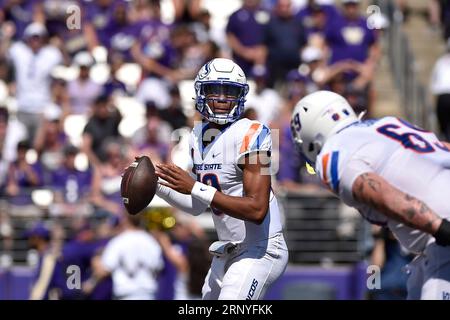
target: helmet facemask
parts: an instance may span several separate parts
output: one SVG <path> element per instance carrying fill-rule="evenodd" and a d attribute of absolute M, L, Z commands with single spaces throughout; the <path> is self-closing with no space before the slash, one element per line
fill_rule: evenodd
<path fill-rule="evenodd" d="M 223 81 L 216 80 L 212 81 L 196 81 L 195 85 L 196 97 L 196 108 L 208 121 L 223 125 L 238 120 L 244 110 L 245 97 L 248 92 L 248 86 L 249 85 L 231 81 Z"/>

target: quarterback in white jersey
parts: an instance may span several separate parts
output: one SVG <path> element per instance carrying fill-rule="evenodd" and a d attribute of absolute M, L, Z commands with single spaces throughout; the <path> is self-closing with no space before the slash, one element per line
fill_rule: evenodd
<path fill-rule="evenodd" d="M 195 81 L 196 97 L 196 107 L 203 117 L 203 121 L 194 127 L 189 140 L 191 157 L 193 164 L 192 172 L 194 177 L 175 165 L 157 165 L 157 176 L 162 179 L 158 184 L 157 194 L 174 206 L 193 214 L 200 214 L 210 207 L 213 213 L 213 219 L 219 240 L 210 246 L 210 252 L 214 255 L 213 260 L 202 290 L 203 299 L 261 299 L 271 284 L 282 275 L 287 265 L 288 255 L 287 247 L 283 236 L 280 215 L 277 200 L 271 189 L 270 158 L 272 145 L 270 130 L 259 122 L 241 118 L 248 89 L 245 76 L 241 68 L 231 60 L 218 58 L 208 62 L 199 72 Z"/>
<path fill-rule="evenodd" d="M 450 152 L 449 145 L 440 141 L 433 133 L 420 129 L 401 119 L 390 117 L 373 120 L 359 121 L 352 109 L 344 98 L 334 93 L 326 91 L 319 91 L 307 96 L 300 101 L 293 112 L 291 126 L 293 137 L 306 160 L 315 167 L 317 173 L 326 186 L 343 200 L 346 204 L 357 208 L 364 218 L 372 223 L 389 227 L 402 245 L 419 256 L 411 265 L 411 274 L 408 281 L 408 299 L 450 299 L 450 228 L 450 203 L 446 192 L 450 187 Z"/>

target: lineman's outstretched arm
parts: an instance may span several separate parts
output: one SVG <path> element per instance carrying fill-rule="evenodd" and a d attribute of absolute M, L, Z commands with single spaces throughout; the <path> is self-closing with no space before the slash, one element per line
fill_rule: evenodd
<path fill-rule="evenodd" d="M 390 184 L 380 176 L 372 172 L 364 173 L 357 177 L 352 187 L 352 190 L 354 199 L 371 207 L 391 218 L 413 228 L 423 231 L 432 235 L 436 238 L 437 243 L 443 245 L 450 245 L 450 222 L 441 218 L 422 201 L 396 188 Z"/>

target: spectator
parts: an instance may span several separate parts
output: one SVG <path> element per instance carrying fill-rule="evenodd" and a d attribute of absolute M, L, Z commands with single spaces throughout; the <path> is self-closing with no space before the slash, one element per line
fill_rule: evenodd
<path fill-rule="evenodd" d="M 109 22 L 112 17 L 114 8 L 113 4 L 116 0 L 97 0 L 99 1 L 84 2 L 83 11 L 83 24 L 82 22 L 84 36 L 86 39 L 89 51 L 91 52 L 96 47 L 101 45 L 105 47 L 109 40 L 108 35 L 104 32 Z"/>
<path fill-rule="evenodd" d="M 202 9 L 198 18 L 196 22 L 192 23 L 190 26 L 196 36 L 197 41 L 201 43 L 212 42 L 217 45 L 217 50 L 224 50 L 228 48 L 227 42 L 224 33 L 225 31 L 221 28 L 211 24 L 211 15 L 209 11 L 205 9 Z"/>
<path fill-rule="evenodd" d="M 450 141 L 450 37 L 447 41 L 447 52 L 437 60 L 433 68 L 430 88 L 431 86 L 431 91 L 436 97 L 436 112 L 441 134 L 445 139 L 446 141 Z"/>
<path fill-rule="evenodd" d="M 63 270 L 67 270 L 68 266 L 75 265 L 79 266 L 81 270 L 80 279 L 82 283 L 90 279 L 92 275 L 91 262 L 98 256 L 115 233 L 117 225 L 116 221 L 111 219 L 101 219 L 93 221 L 83 221 L 81 227 L 74 229 L 74 236 L 69 239 L 65 244 L 62 250 L 62 254 L 60 259 Z M 63 294 L 62 299 L 65 300 L 69 299 L 74 300 L 112 300 L 112 281 L 110 277 L 106 277 L 96 285 L 92 292 L 86 292 L 77 288 L 68 288 L 66 287 L 62 290 Z"/>
<path fill-rule="evenodd" d="M 323 44 L 326 25 L 338 17 L 338 12 L 334 5 L 319 4 L 317 0 L 308 0 L 308 3 L 297 13 L 297 17 L 301 22 L 304 28 L 307 35 L 307 41 L 309 45 L 321 47 Z"/>
<path fill-rule="evenodd" d="M 170 90 L 170 85 L 166 81 L 153 77 L 151 77 L 144 80 L 140 83 L 136 93 L 136 99 L 143 104 L 151 103 L 155 105 L 158 109 L 162 110 L 167 109 L 171 102 L 169 90 Z"/>
<path fill-rule="evenodd" d="M 259 46 L 263 44 L 264 38 L 264 28 L 270 20 L 270 15 L 260 5 L 260 0 L 244 0 L 242 8 L 232 14 L 229 18 L 226 30 L 228 44 L 232 51 L 233 59 L 243 70 L 245 74 L 251 74 L 251 70 L 255 63 L 259 64 L 263 62 L 263 58 L 261 49 Z"/>
<path fill-rule="evenodd" d="M 291 125 L 290 120 L 292 112 L 297 102 L 307 94 L 308 79 L 297 68 L 289 72 L 286 78 L 287 82 L 287 98 L 284 104 L 281 108 L 280 113 L 271 127 L 279 130 L 278 150 L 279 163 L 281 164 L 277 173 L 277 179 L 279 186 L 286 190 L 294 191 L 303 190 L 308 190 L 317 191 L 319 184 L 318 180 L 307 172 L 304 159 L 299 156 L 295 149 L 291 136 Z"/>
<path fill-rule="evenodd" d="M 293 14 L 291 4 L 291 0 L 278 0 L 272 16 L 265 30 L 264 39 L 264 49 L 270 76 L 270 80 L 269 87 L 278 82 L 284 81 L 286 74 L 291 70 L 297 67 L 300 63 L 300 58 L 301 50 L 306 43 L 306 35 L 305 31 L 297 19 Z"/>
<path fill-rule="evenodd" d="M 68 83 L 68 94 L 70 101 L 70 113 L 75 114 L 88 115 L 90 107 L 97 98 L 102 92 L 102 87 L 90 78 L 90 72 L 91 68 L 94 64 L 94 58 L 87 52 L 81 52 L 76 54 L 73 61 L 79 72 L 78 78 L 73 80 Z"/>
<path fill-rule="evenodd" d="M 326 42 L 330 49 L 331 53 L 329 64 L 333 64 L 339 61 L 346 60 L 353 60 L 360 63 L 369 63 L 376 64 L 379 57 L 380 51 L 377 39 L 373 30 L 369 29 L 367 25 L 367 19 L 361 16 L 359 12 L 359 6 L 360 0 L 342 0 L 343 6 L 342 15 L 332 21 L 328 26 L 326 33 Z M 356 76 L 351 74 L 347 77 L 351 79 Z"/>
<path fill-rule="evenodd" d="M 312 46 L 308 46 L 303 49 L 301 57 L 302 59 L 303 65 L 299 68 L 302 72 L 306 79 L 306 89 L 308 94 L 318 90 L 323 84 L 324 72 L 325 65 L 324 60 L 324 56 L 322 50 L 316 47 Z"/>
<path fill-rule="evenodd" d="M 202 0 L 172 0 L 175 11 L 175 23 L 178 24 L 187 24 L 185 25 L 191 24 L 196 21 L 197 21 L 201 11 L 201 6 Z"/>
<path fill-rule="evenodd" d="M 10 117 L 8 109 L 6 107 L 0 106 L 0 190 L 4 189 L 6 184 L 6 180 L 8 169 L 10 163 L 16 160 L 17 154 L 17 146 L 19 142 L 26 139 L 27 135 L 26 129 L 22 123 L 11 117 Z"/>
<path fill-rule="evenodd" d="M 258 116 L 256 110 L 254 108 L 250 107 L 249 107 L 245 109 L 241 117 L 242 118 L 246 118 L 253 121 L 253 120 L 257 120 Z"/>
<path fill-rule="evenodd" d="M 321 88 L 325 88 L 348 98 L 351 105 L 357 113 L 364 111 L 367 113 L 367 117 L 372 117 L 373 113 L 371 99 L 371 82 L 373 78 L 376 66 L 372 63 L 362 63 L 352 60 L 344 60 L 320 69 L 320 72 L 316 72 L 316 76 L 315 79 Z"/>
<path fill-rule="evenodd" d="M 163 266 L 162 253 L 161 248 L 155 239 L 147 232 L 140 229 L 140 223 L 139 216 L 134 216 L 128 215 L 121 220 L 123 231 L 109 242 L 106 246 L 101 256 L 93 261 L 93 278 L 84 285 L 86 292 L 91 291 L 95 283 L 107 276 L 111 274 L 113 281 L 113 289 L 114 299 L 126 300 L 130 299 L 137 300 L 150 300 L 154 299 L 157 291 L 157 275 Z"/>
<path fill-rule="evenodd" d="M 90 274 L 90 262 L 95 250 L 95 234 L 92 225 L 86 221 L 78 230 L 70 230 L 74 233 L 63 246 L 61 251 L 60 264 L 63 270 L 68 270 L 69 267 L 74 265 L 79 267 L 81 271 L 80 275 L 80 281 L 83 282 L 89 278 Z M 80 288 L 69 288 L 65 286 L 62 291 L 62 300 L 82 300 L 86 298 Z M 66 275 L 64 271 L 65 276 L 64 277 L 65 283 L 70 275 Z"/>
<path fill-rule="evenodd" d="M 189 242 L 187 254 L 189 269 L 189 276 L 188 287 L 189 299 L 195 299 L 199 300 L 202 296 L 202 289 L 204 281 L 209 269 L 208 267 L 211 263 L 212 257 L 208 250 L 209 244 L 204 238 L 195 237 Z"/>
<path fill-rule="evenodd" d="M 187 126 L 187 119 L 182 109 L 180 92 L 179 91 L 178 86 L 174 86 L 170 88 L 170 92 L 171 102 L 167 109 L 160 112 L 162 120 L 166 121 L 172 128 L 174 130 Z"/>
<path fill-rule="evenodd" d="M 189 266 L 187 256 L 187 251 L 188 239 L 177 239 L 176 237 L 174 242 L 168 233 L 170 231 L 152 230 L 152 234 L 158 242 L 161 247 L 163 253 L 164 263 L 165 266 L 161 274 L 172 275 L 172 277 L 166 277 L 168 281 L 164 282 L 160 281 L 160 288 L 162 291 L 161 285 L 165 286 L 164 291 L 170 291 L 167 298 L 175 300 L 188 300 L 188 290 L 187 285 L 189 273 Z M 178 235 L 184 231 L 178 231 Z M 180 225 L 175 228 L 182 228 Z M 187 238 L 189 235 L 189 231 L 188 231 Z M 170 288 L 172 290 L 166 290 Z M 160 299 L 165 297 L 159 297 Z"/>
<path fill-rule="evenodd" d="M 44 23 L 44 14 L 43 7 L 42 3 L 36 1 L 30 0 L 17 0 L 13 1 L 7 0 L 9 1 L 2 1 L 2 7 L 5 17 L 5 21 L 9 21 L 13 23 L 14 27 L 14 38 L 17 40 L 22 39 L 25 30 L 28 25 L 34 22 Z"/>
<path fill-rule="evenodd" d="M 287 101 L 287 111 L 290 112 L 297 102 L 304 96 L 308 93 L 308 86 L 310 83 L 310 81 L 306 75 L 304 69 L 303 71 L 301 67 L 296 69 L 289 71 L 286 77 Z"/>
<path fill-rule="evenodd" d="M 268 80 L 268 73 L 266 67 L 262 65 L 257 65 L 253 67 L 252 72 L 253 78 L 255 82 L 255 90 L 253 94 L 249 96 L 246 103 L 246 107 L 252 108 L 256 111 L 257 115 L 256 121 L 257 120 L 266 125 L 269 126 L 279 115 L 280 110 L 282 101 L 280 96 L 274 89 L 268 88 L 267 84 Z"/>
<path fill-rule="evenodd" d="M 163 111 L 160 112 L 156 107 L 154 103 L 150 101 L 146 105 L 146 121 L 145 125 L 136 131 L 133 136 L 132 139 L 133 146 L 139 149 L 141 153 L 144 152 L 149 152 L 158 159 L 166 161 L 170 153 L 171 139 L 172 128 L 169 123 L 163 120 L 160 115 Z"/>
<path fill-rule="evenodd" d="M 44 184 L 50 184 L 51 174 L 61 167 L 63 165 L 64 153 L 64 147 L 67 141 L 67 137 L 64 132 L 60 117 L 56 114 L 49 114 L 44 118 L 42 123 L 37 132 L 34 142 L 34 149 L 36 150 L 39 160 L 42 164 L 44 172 Z"/>
<path fill-rule="evenodd" d="M 189 26 L 183 25 L 174 28 L 171 33 L 171 44 L 174 50 L 174 58 L 171 67 L 176 69 L 177 71 L 178 80 L 191 79 L 196 76 L 196 71 L 205 63 L 207 62 L 205 55 L 204 45 L 198 43 L 194 33 Z"/>
<path fill-rule="evenodd" d="M 171 147 L 170 143 L 160 140 L 159 129 L 162 125 L 160 124 L 165 122 L 158 117 L 153 117 L 148 120 L 146 127 L 146 139 L 143 144 L 139 145 L 138 148 L 140 152 L 149 156 L 154 162 L 159 163 L 166 163 L 170 161 L 170 153 Z"/>
<path fill-rule="evenodd" d="M 19 212 L 22 208 L 22 213 L 27 214 L 24 206 L 29 206 L 29 208 L 34 214 L 36 210 L 33 210 L 31 195 L 32 188 L 39 187 L 42 183 L 42 169 L 39 162 L 31 164 L 27 162 L 26 155 L 30 149 L 30 145 L 28 141 L 21 141 L 17 146 L 17 160 L 10 164 L 8 171 L 8 177 L 6 191 L 7 194 L 10 198 L 11 203 L 20 207 Z"/>
<path fill-rule="evenodd" d="M 105 145 L 105 149 L 106 161 L 101 163 L 99 167 L 95 171 L 94 178 L 92 184 L 92 201 L 97 207 L 96 214 L 101 215 L 105 214 L 108 215 L 112 214 L 119 215 L 123 212 L 123 202 L 120 191 L 123 170 L 127 166 L 128 160 L 125 156 L 124 148 L 117 141 L 111 141 Z"/>
<path fill-rule="evenodd" d="M 116 1 L 113 5 L 112 15 L 105 28 L 102 35 L 106 41 L 103 45 L 108 49 L 109 53 L 117 54 L 122 56 L 124 61 L 128 62 L 132 62 L 131 51 L 130 53 L 131 48 L 138 37 L 141 27 L 139 23 L 134 23 L 131 19 L 131 14 L 128 12 L 129 8 L 129 3 L 125 1 Z"/>
<path fill-rule="evenodd" d="M 34 23 L 27 26 L 24 32 L 24 41 L 18 42 L 12 45 L 9 51 L 9 58 L 15 70 L 16 94 L 18 106 L 17 118 L 27 127 L 29 139 L 34 137 L 40 122 L 40 117 L 45 106 L 51 102 L 51 73 L 54 67 L 62 62 L 62 55 L 58 49 L 51 45 L 46 45 L 46 38 L 47 32 L 44 26 L 38 23 Z"/>
<path fill-rule="evenodd" d="M 121 54 L 108 53 L 108 62 L 110 69 L 110 75 L 108 80 L 103 86 L 102 92 L 105 95 L 113 97 L 120 96 L 125 96 L 128 94 L 128 90 L 125 84 L 120 80 L 117 77 L 118 70 L 123 66 L 124 60 Z"/>
<path fill-rule="evenodd" d="M 52 174 L 52 180 L 51 185 L 54 190 L 55 198 L 53 207 L 51 209 L 51 213 L 54 215 L 66 215 L 70 216 L 75 215 L 87 215 L 91 213 L 89 204 L 92 180 L 92 173 L 89 168 L 85 171 L 78 170 L 75 164 L 75 159 L 79 152 L 79 149 L 68 144 L 64 149 L 64 156 L 63 165 Z"/>
<path fill-rule="evenodd" d="M 67 27 L 77 19 L 70 21 L 70 17 L 74 18 L 74 15 L 68 15 L 74 5 L 78 5 L 80 1 L 74 0 L 42 0 L 43 9 L 45 16 L 45 24 L 53 44 L 57 46 L 64 55 L 66 64 L 70 63 L 70 58 L 74 56 L 78 51 L 87 50 L 87 43 L 81 28 L 73 28 Z"/>
<path fill-rule="evenodd" d="M 97 165 L 106 159 L 102 148 L 104 142 L 109 140 L 119 138 L 118 126 L 122 118 L 120 112 L 111 104 L 111 100 L 109 96 L 101 95 L 95 101 L 93 107 L 92 114 L 85 127 L 83 133 L 83 142 L 82 149 L 84 153 L 86 153 L 90 161 L 93 165 Z"/>
<path fill-rule="evenodd" d="M 67 83 L 64 79 L 58 78 L 53 78 L 52 84 L 51 86 L 52 102 L 44 111 L 49 111 L 46 109 L 55 109 L 53 110 L 60 109 L 58 110 L 63 113 L 59 117 L 62 125 L 67 117 L 71 112 L 70 107 L 70 99 L 67 90 Z M 45 118 L 45 113 L 44 116 Z"/>
<path fill-rule="evenodd" d="M 129 3 L 130 7 L 128 11 L 131 17 L 131 20 L 135 22 L 141 22 L 150 20 L 155 19 L 161 19 L 161 11 L 160 0 L 134 0 Z"/>
<path fill-rule="evenodd" d="M 36 223 L 33 227 L 26 231 L 25 235 L 29 242 L 30 248 L 37 250 L 39 257 L 38 263 L 34 274 L 32 283 L 33 283 L 30 294 L 30 300 L 55 300 L 60 298 L 62 285 L 60 270 L 61 270 L 58 259 L 59 252 L 55 248 L 51 246 L 50 241 L 51 238 L 49 229 L 42 223 Z"/>
<path fill-rule="evenodd" d="M 177 82 L 180 77 L 177 71 L 172 69 L 173 61 L 175 57 L 175 51 L 170 40 L 170 27 L 161 21 L 160 16 L 156 16 L 151 19 L 142 21 L 139 22 L 140 28 L 140 32 L 136 42 L 133 45 L 131 49 L 131 54 L 135 62 L 141 66 L 144 73 L 144 77 L 152 78 L 156 78 L 159 80 L 166 80 L 173 83 Z"/>
<path fill-rule="evenodd" d="M 100 219 L 96 224 L 96 237 L 93 244 L 93 249 L 91 259 L 91 267 L 93 262 L 93 261 L 97 261 L 100 257 L 105 247 L 112 238 L 117 235 L 119 224 L 119 218 L 116 216 L 104 219 Z M 90 300 L 111 300 L 113 297 L 113 284 L 111 276 L 104 278 L 96 283 L 95 287 L 88 293 L 86 298 Z M 89 268 L 89 277 L 92 277 L 92 268 Z"/>

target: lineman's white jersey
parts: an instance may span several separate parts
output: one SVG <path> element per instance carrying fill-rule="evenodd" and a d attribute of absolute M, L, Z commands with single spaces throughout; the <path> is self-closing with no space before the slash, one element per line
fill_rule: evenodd
<path fill-rule="evenodd" d="M 243 118 L 225 127 L 221 132 L 216 129 L 210 129 L 208 123 L 204 122 L 195 126 L 191 134 L 189 141 L 194 172 L 200 182 L 211 185 L 226 195 L 241 197 L 245 196 L 243 186 L 243 171 L 239 168 L 238 163 L 244 155 L 257 151 L 266 151 L 271 152 L 272 144 L 270 130 L 264 125 L 256 121 Z M 282 230 L 279 210 L 277 200 L 271 190 L 270 197 L 269 210 L 262 224 L 258 225 L 252 222 L 234 218 L 224 213 L 213 210 L 213 219 L 219 240 L 253 242 L 269 238 Z M 217 136 L 205 148 L 202 141 L 202 136 L 205 141 L 211 140 L 211 136 Z M 270 172 L 264 172 L 261 174 L 270 174 Z"/>
<path fill-rule="evenodd" d="M 378 120 L 370 120 L 356 123 L 345 128 L 330 138 L 325 144 L 317 158 L 316 171 L 323 182 L 347 204 L 357 208 L 364 217 L 370 222 L 382 225 L 387 225 L 398 239 L 402 245 L 414 252 L 422 252 L 428 243 L 434 241 L 433 237 L 420 231 L 412 229 L 396 221 L 389 219 L 384 215 L 366 206 L 356 202 L 352 194 L 352 187 L 355 180 L 358 176 L 366 172 L 375 172 L 401 191 L 409 194 L 423 201 L 442 218 L 450 218 L 450 203 L 447 190 L 450 190 L 450 151 L 442 145 L 433 133 L 415 127 L 403 120 L 392 117 L 386 117 Z"/>

